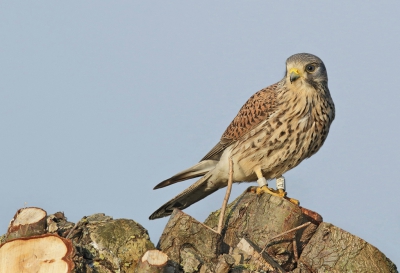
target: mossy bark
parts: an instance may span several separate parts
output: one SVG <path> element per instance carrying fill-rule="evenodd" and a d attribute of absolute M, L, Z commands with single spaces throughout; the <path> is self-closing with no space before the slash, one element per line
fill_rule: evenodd
<path fill-rule="evenodd" d="M 76 272 L 83 273 L 96 272 L 100 273 L 117 272 L 133 273 L 141 257 L 147 250 L 155 248 L 153 244 L 149 239 L 147 231 L 140 225 L 133 220 L 123 219 L 114 220 L 110 217 L 100 214 L 96 214 L 82 219 L 77 227 L 72 239 L 81 259 L 75 262 L 79 265 Z"/>

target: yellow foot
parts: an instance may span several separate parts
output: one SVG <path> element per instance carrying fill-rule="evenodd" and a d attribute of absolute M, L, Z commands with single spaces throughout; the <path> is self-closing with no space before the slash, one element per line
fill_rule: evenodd
<path fill-rule="evenodd" d="M 257 195 L 262 195 L 260 194 L 267 193 L 276 196 L 283 198 L 286 194 L 286 192 L 283 192 L 283 193 L 277 190 L 267 187 L 267 185 L 264 186 L 255 188 L 257 189 L 256 190 Z"/>
<path fill-rule="evenodd" d="M 261 187 L 257 187 L 256 190 L 256 194 L 259 195 L 266 193 L 282 198 L 284 198 L 292 203 L 296 205 L 298 205 L 300 204 L 299 200 L 293 198 L 287 197 L 287 192 L 282 189 L 276 190 L 267 187 L 267 186 L 263 186 Z"/>

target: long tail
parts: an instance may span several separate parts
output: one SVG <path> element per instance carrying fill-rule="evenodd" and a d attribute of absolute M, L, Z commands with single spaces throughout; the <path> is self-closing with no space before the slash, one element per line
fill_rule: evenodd
<path fill-rule="evenodd" d="M 167 216 L 171 214 L 174 208 L 182 209 L 186 208 L 209 195 L 217 190 L 227 185 L 226 184 L 208 183 L 208 181 L 213 174 L 213 172 L 209 172 L 195 183 L 186 189 L 174 198 L 166 203 L 153 213 L 149 218 L 150 220 L 160 218 Z"/>
<path fill-rule="evenodd" d="M 193 166 L 163 181 L 155 186 L 154 189 L 157 189 L 165 187 L 175 183 L 183 181 L 189 179 L 202 176 L 209 172 L 211 170 L 217 165 L 218 161 L 214 160 L 204 160 Z"/>

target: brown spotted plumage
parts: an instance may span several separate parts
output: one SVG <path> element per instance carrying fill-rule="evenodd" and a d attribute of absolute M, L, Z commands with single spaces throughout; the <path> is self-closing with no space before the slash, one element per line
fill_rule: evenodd
<path fill-rule="evenodd" d="M 286 73 L 284 78 L 279 82 L 257 92 L 243 105 L 234 119 L 223 134 L 219 143 L 196 165 L 171 177 L 157 185 L 155 189 L 167 186 L 174 183 L 196 177 L 203 176 L 199 180 L 170 201 L 165 204 L 150 216 L 151 220 L 169 215 L 175 207 L 183 209 L 200 200 L 219 189 L 227 185 L 229 169 L 229 157 L 233 162 L 234 169 L 233 182 L 243 182 L 258 181 L 261 187 L 260 182 L 280 177 L 287 171 L 297 166 L 300 162 L 316 153 L 324 143 L 335 115 L 334 105 L 328 87 L 328 78 L 324 64 L 318 57 L 305 53 L 290 56 L 286 63 Z"/>

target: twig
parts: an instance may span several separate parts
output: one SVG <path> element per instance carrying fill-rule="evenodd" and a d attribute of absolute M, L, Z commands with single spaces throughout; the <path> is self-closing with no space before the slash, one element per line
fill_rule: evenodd
<path fill-rule="evenodd" d="M 297 245 L 296 236 L 294 236 L 293 241 L 293 247 L 294 257 L 297 264 L 299 258 L 298 256 L 298 252 Z"/>
<path fill-rule="evenodd" d="M 222 231 L 223 221 L 225 214 L 227 204 L 230 196 L 233 180 L 233 162 L 231 158 L 229 158 L 229 176 L 227 188 L 225 196 L 223 202 L 221 210 L 220 215 L 218 226 L 217 233 L 221 234 Z"/>
<path fill-rule="evenodd" d="M 294 231 L 298 230 L 311 224 L 311 222 L 308 222 L 306 223 L 294 228 L 282 233 L 275 236 L 270 239 L 270 241 L 271 241 L 282 236 Z M 268 245 L 268 243 L 263 249 L 261 253 L 264 252 Z"/>
<path fill-rule="evenodd" d="M 306 223 L 294 228 L 282 233 L 275 236 L 270 239 L 271 240 L 273 240 L 277 238 L 287 234 L 293 231 L 295 231 L 302 228 L 307 226 L 311 224 L 311 222 L 308 222 Z"/>

